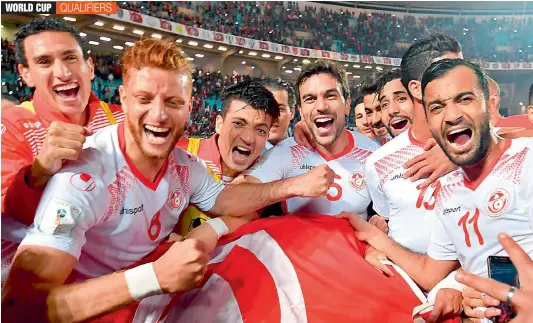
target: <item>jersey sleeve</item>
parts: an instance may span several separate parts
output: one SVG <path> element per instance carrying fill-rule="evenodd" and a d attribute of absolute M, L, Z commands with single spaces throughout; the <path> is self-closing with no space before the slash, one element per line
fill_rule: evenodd
<path fill-rule="evenodd" d="M 263 154 L 261 156 L 254 165 L 243 173 L 245 175 L 254 177 L 263 183 L 267 183 L 287 178 L 290 170 L 291 160 L 291 155 L 287 148 L 287 145 L 280 144 L 270 149 Z"/>
<path fill-rule="evenodd" d="M 190 203 L 196 205 L 200 210 L 207 212 L 213 208 L 219 193 L 224 189 L 224 183 L 216 181 L 208 170 L 204 161 L 196 157 L 191 163 L 190 166 L 191 190 Z"/>
<path fill-rule="evenodd" d="M 33 160 L 33 153 L 25 138 L 21 132 L 22 130 L 5 118 L 2 118 L 2 129 L 4 132 L 1 136 L 1 176 L 2 214 L 11 217 L 16 220 L 27 225 L 33 223 L 35 212 L 43 190 L 37 190 L 28 186 L 25 180 L 26 174 L 30 171 Z M 25 203 L 19 203 L 22 199 Z"/>
<path fill-rule="evenodd" d="M 77 167 L 67 167 L 52 177 L 45 189 L 41 200 L 39 204 L 33 225 L 29 229 L 21 245 L 35 245 L 53 248 L 69 254 L 79 259 L 82 248 L 86 242 L 86 232 L 103 218 L 109 204 L 109 196 L 107 188 L 99 175 L 87 170 L 85 166 L 81 165 Z"/>
<path fill-rule="evenodd" d="M 381 216 L 388 220 L 389 218 L 389 207 L 388 200 L 382 188 L 378 174 L 372 160 L 367 160 L 365 168 L 365 174 L 367 179 L 367 183 L 373 205 L 373 208 L 376 213 Z"/>
<path fill-rule="evenodd" d="M 437 215 L 432 233 L 431 238 L 430 244 L 428 250 L 428 255 L 432 258 L 436 260 L 458 260 L 458 254 L 444 226 Z"/>

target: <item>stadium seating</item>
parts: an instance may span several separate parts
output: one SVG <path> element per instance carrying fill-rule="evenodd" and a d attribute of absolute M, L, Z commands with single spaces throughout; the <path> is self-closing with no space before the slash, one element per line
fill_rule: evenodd
<path fill-rule="evenodd" d="M 320 8 L 310 5 L 301 10 L 296 2 L 219 2 L 211 1 L 193 2 L 189 1 L 167 2 L 157 2 L 139 1 L 137 2 L 120 2 L 120 6 L 126 9 L 184 24 L 225 33 L 283 44 L 309 48 L 376 56 L 401 57 L 407 46 L 402 46 L 431 33 L 440 32 L 456 37 L 463 46 L 465 57 L 499 62 L 526 61 L 533 55 L 533 17 L 519 19 L 487 17 L 480 21 L 468 16 L 456 19 L 446 16 L 429 16 L 417 18 L 411 14 L 401 18 L 389 12 L 356 15 L 340 8 L 335 10 Z M 271 19 L 271 17 L 280 17 L 280 19 Z"/>

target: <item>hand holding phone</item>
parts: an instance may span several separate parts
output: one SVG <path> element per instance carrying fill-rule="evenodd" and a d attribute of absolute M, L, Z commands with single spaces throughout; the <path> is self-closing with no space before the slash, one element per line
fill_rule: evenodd
<path fill-rule="evenodd" d="M 518 273 L 515 266 L 514 266 L 509 257 L 499 256 L 489 256 L 487 260 L 489 278 L 513 286 L 518 289 L 520 288 L 520 283 Z M 509 321 L 516 316 L 516 313 L 512 306 L 504 302 L 500 302 L 498 306 L 502 314 L 491 319 L 493 323 L 504 323 Z"/>

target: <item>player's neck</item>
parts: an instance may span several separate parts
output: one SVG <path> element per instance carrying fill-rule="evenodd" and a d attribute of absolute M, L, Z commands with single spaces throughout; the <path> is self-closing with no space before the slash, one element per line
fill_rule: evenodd
<path fill-rule="evenodd" d="M 349 134 L 347 130 L 343 130 L 341 134 L 332 144 L 328 146 L 316 145 L 316 150 L 323 156 L 327 156 L 329 157 L 336 156 L 342 153 L 350 144 Z"/>
<path fill-rule="evenodd" d="M 159 174 L 166 160 L 166 159 L 153 158 L 149 158 L 143 154 L 143 153 L 138 147 L 132 135 L 126 130 L 124 136 L 125 142 L 125 146 L 124 153 L 127 157 L 128 163 L 135 167 L 137 171 L 149 181 L 154 182 Z"/>
<path fill-rule="evenodd" d="M 413 103 L 414 104 L 413 111 L 413 123 L 411 127 L 412 133 L 416 139 L 422 142 L 426 142 L 429 138 L 433 138 L 429 128 L 425 114 L 423 105 L 415 99 Z"/>
<path fill-rule="evenodd" d="M 506 148 L 506 139 L 497 139 L 495 136 L 491 135 L 491 139 L 489 149 L 485 158 L 480 161 L 474 165 L 464 166 L 462 168 L 467 177 L 468 181 L 473 183 L 483 179 L 486 174 L 491 171 L 495 164 L 500 158 Z"/>

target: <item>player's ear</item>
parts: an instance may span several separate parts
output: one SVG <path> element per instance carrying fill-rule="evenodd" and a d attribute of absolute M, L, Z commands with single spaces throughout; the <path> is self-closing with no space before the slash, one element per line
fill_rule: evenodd
<path fill-rule="evenodd" d="M 297 107 L 295 106 L 293 106 L 290 110 L 291 115 L 290 120 L 293 120 L 294 118 Z"/>
<path fill-rule="evenodd" d="M 91 75 L 91 80 L 93 80 L 95 76 L 94 71 L 94 64 L 91 57 L 89 57 L 86 61 L 86 63 L 88 67 L 89 71 Z"/>
<path fill-rule="evenodd" d="M 30 87 L 35 87 L 35 83 L 30 72 L 29 67 L 25 66 L 22 64 L 18 64 L 17 67 L 17 69 L 23 80 L 29 88 Z"/>
<path fill-rule="evenodd" d="M 348 97 L 345 104 L 345 115 L 348 116 L 350 115 L 351 109 L 351 97 Z"/>
<path fill-rule="evenodd" d="M 530 121 L 533 122 L 533 105 L 529 105 L 531 106 L 528 106 L 528 113 Z"/>
<path fill-rule="evenodd" d="M 216 120 L 215 130 L 218 135 L 220 135 L 223 124 L 223 117 L 221 115 L 217 115 Z"/>
<path fill-rule="evenodd" d="M 127 114 L 127 110 L 128 104 L 125 104 L 126 100 L 126 92 L 124 86 L 125 85 L 120 85 L 119 88 L 119 93 L 120 101 L 122 105 L 122 108 L 125 114 L 126 112 Z"/>
<path fill-rule="evenodd" d="M 422 101 L 422 97 L 421 82 L 417 80 L 411 80 L 408 85 L 409 89 L 409 91 L 416 100 Z"/>

